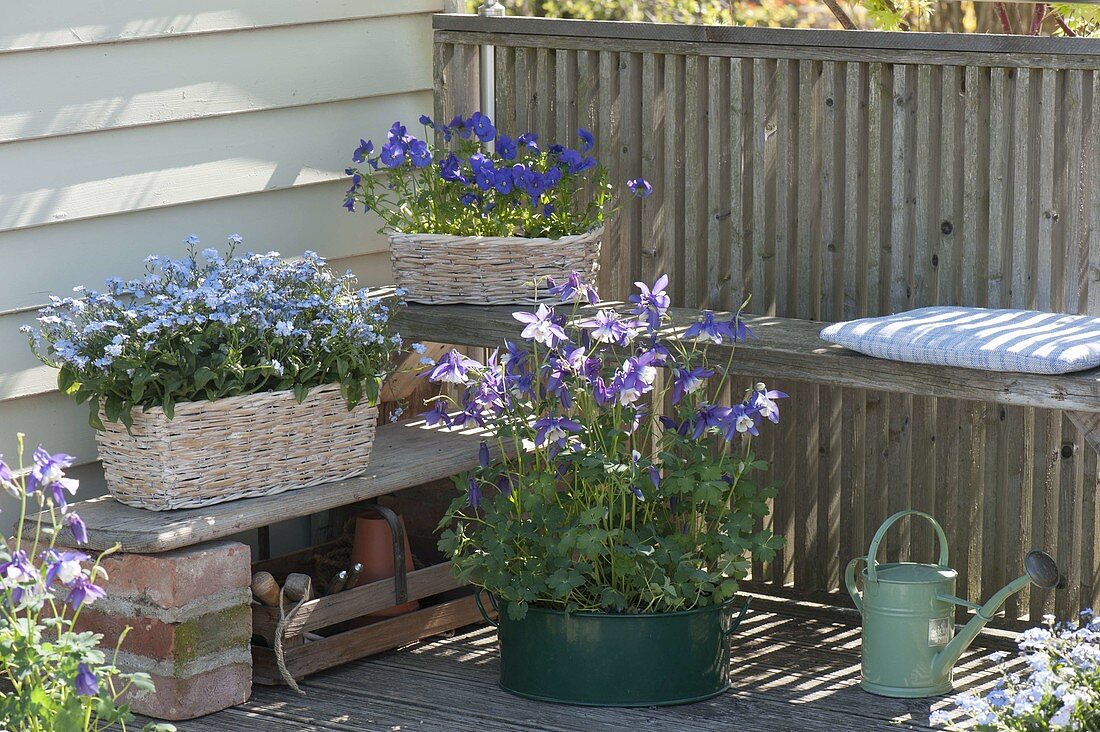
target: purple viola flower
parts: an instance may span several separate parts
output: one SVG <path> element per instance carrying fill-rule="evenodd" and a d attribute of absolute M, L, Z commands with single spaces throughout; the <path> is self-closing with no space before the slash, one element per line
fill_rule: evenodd
<path fill-rule="evenodd" d="M 453 348 L 449 353 L 440 358 L 436 365 L 428 374 L 429 381 L 459 384 L 467 384 L 469 380 L 469 370 L 481 366 L 478 362 L 463 355 Z"/>
<path fill-rule="evenodd" d="M 513 312 L 513 318 L 526 325 L 521 334 L 523 338 L 541 343 L 551 348 L 558 343 L 566 341 L 568 337 L 561 325 L 555 320 L 554 311 L 541 303 L 535 313 L 523 312 Z"/>
<path fill-rule="evenodd" d="M 731 318 L 727 326 L 728 329 L 732 335 L 734 341 L 741 342 L 756 338 L 755 334 L 751 328 L 746 324 L 739 313 L 735 313 Z"/>
<path fill-rule="evenodd" d="M 577 136 L 582 140 L 581 151 L 582 153 L 586 153 L 592 150 L 595 144 L 594 136 L 591 132 L 583 128 L 579 128 L 577 131 Z"/>
<path fill-rule="evenodd" d="M 486 442 L 482 441 L 479 446 L 479 465 L 483 468 L 487 468 L 490 463 L 490 454 L 488 446 Z"/>
<path fill-rule="evenodd" d="M 382 163 L 388 167 L 393 168 L 401 166 L 404 162 L 407 152 L 407 147 L 403 140 L 394 140 L 384 144 L 381 150 L 380 159 Z"/>
<path fill-rule="evenodd" d="M 492 184 L 496 191 L 502 195 L 509 195 L 514 189 L 514 178 L 511 169 L 499 169 L 494 174 Z"/>
<path fill-rule="evenodd" d="M 734 339 L 734 334 L 727 323 L 716 322 L 713 311 L 704 310 L 700 319 L 691 325 L 684 334 L 684 338 L 692 338 L 721 345 L 726 339 Z"/>
<path fill-rule="evenodd" d="M 457 114 L 447 126 L 447 129 L 458 135 L 464 139 L 469 139 L 471 135 L 471 128 L 467 120 L 463 118 L 460 114 Z"/>
<path fill-rule="evenodd" d="M 641 282 L 635 283 L 639 290 L 639 294 L 629 296 L 629 301 L 635 304 L 634 312 L 638 317 L 639 322 L 647 325 L 650 332 L 654 331 L 659 327 L 661 318 L 667 311 L 670 305 L 670 299 L 666 291 L 669 279 L 667 275 L 661 275 L 651 287 Z"/>
<path fill-rule="evenodd" d="M 774 390 L 767 390 L 763 383 L 758 383 L 747 401 L 747 406 L 750 410 L 754 410 L 763 418 L 775 423 L 779 423 L 779 409 L 776 400 L 789 397 L 786 393 Z"/>
<path fill-rule="evenodd" d="M 600 298 L 595 288 L 590 284 L 584 281 L 582 275 L 576 271 L 571 271 L 563 282 L 557 285 L 551 277 L 546 277 L 547 294 L 559 297 L 562 303 L 586 300 L 590 304 L 597 304 Z"/>
<path fill-rule="evenodd" d="M 372 141 L 365 140 L 361 139 L 359 147 L 353 152 L 353 161 L 360 164 L 366 161 L 366 160 L 374 151 L 374 145 Z"/>
<path fill-rule="evenodd" d="M 96 677 L 87 664 L 80 662 L 75 682 L 75 687 L 79 696 L 97 696 L 99 692 L 99 684 Z"/>
<path fill-rule="evenodd" d="M 549 443 L 555 444 L 559 447 L 564 447 L 568 434 L 581 432 L 583 428 L 580 424 L 566 417 L 551 417 L 547 416 L 534 421 L 532 425 L 536 430 L 535 446 L 540 447 Z"/>
<path fill-rule="evenodd" d="M 106 596 L 106 592 L 100 587 L 91 582 L 87 577 L 80 576 L 71 583 L 69 592 L 65 600 L 74 611 L 84 604 L 92 604 L 95 600 L 100 599 Z"/>
<path fill-rule="evenodd" d="M 520 135 L 517 139 L 517 144 L 536 149 L 535 146 L 539 136 L 535 133 L 528 132 Z"/>
<path fill-rule="evenodd" d="M 447 157 L 439 161 L 440 177 L 444 180 L 450 182 L 456 182 L 466 186 L 470 181 L 462 174 L 462 163 L 453 152 Z"/>
<path fill-rule="evenodd" d="M 638 178 L 627 180 L 627 186 L 637 198 L 647 198 L 653 193 L 653 186 L 643 178 Z"/>
<path fill-rule="evenodd" d="M 579 152 L 571 149 L 564 149 L 558 158 L 559 165 L 563 166 L 566 172 L 572 175 L 576 175 L 597 165 L 596 160 L 590 156 L 586 156 Z"/>
<path fill-rule="evenodd" d="M 430 128 L 434 129 L 435 125 L 431 118 L 427 114 L 422 114 L 419 118 L 419 122 L 423 125 Z"/>
<path fill-rule="evenodd" d="M 433 158 L 426 142 L 418 139 L 413 139 L 409 142 L 407 150 L 409 157 L 415 168 L 424 168 L 431 165 Z"/>
<path fill-rule="evenodd" d="M 482 490 L 479 483 L 474 477 L 470 477 L 468 481 L 467 502 L 470 507 L 476 510 L 480 507 L 482 496 Z"/>
<path fill-rule="evenodd" d="M 86 544 L 88 540 L 87 528 L 85 523 L 78 514 L 74 512 L 70 512 L 64 518 L 65 523 L 77 544 Z"/>
<path fill-rule="evenodd" d="M 480 112 L 474 112 L 469 120 L 469 124 L 473 131 L 480 141 L 487 142 L 493 139 L 496 135 L 496 128 L 494 127 L 490 118 Z"/>
<path fill-rule="evenodd" d="M 719 429 L 724 428 L 732 410 L 728 407 L 708 404 L 703 404 L 693 419 L 693 430 L 692 435 L 693 439 L 697 439 L 702 436 L 705 432 L 713 428 Z"/>
<path fill-rule="evenodd" d="M 496 144 L 496 152 L 503 160 L 514 160 L 518 151 L 517 143 L 506 134 L 502 133 L 497 137 Z"/>
<path fill-rule="evenodd" d="M 692 369 L 676 368 L 674 376 L 674 387 L 672 401 L 673 405 L 679 403 L 683 395 L 692 393 L 696 391 L 704 385 L 706 380 L 714 375 L 713 371 L 705 369 L 702 367 L 697 367 Z"/>

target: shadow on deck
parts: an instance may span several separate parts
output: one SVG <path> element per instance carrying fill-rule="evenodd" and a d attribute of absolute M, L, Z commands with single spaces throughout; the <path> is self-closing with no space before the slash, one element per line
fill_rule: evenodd
<path fill-rule="evenodd" d="M 202 719 L 177 724 L 181 732 L 234 732 L 240 730 L 421 730 L 499 732 L 538 730 L 560 732 L 730 730 L 748 730 L 764 732 L 928 730 L 930 712 L 949 706 L 944 698 L 909 700 L 875 697 L 858 689 L 860 629 L 850 620 L 827 610 L 820 616 L 779 614 L 770 603 L 767 610 L 752 611 L 733 640 L 732 690 L 714 700 L 674 707 L 631 709 L 584 708 L 534 702 L 511 696 L 497 686 L 498 657 L 495 632 L 489 627 L 469 627 L 447 638 L 438 638 L 350 664 L 309 678 L 302 686 L 307 696 L 299 696 L 288 689 L 257 686 L 249 703 Z M 956 688 L 989 687 L 1001 672 L 987 657 L 995 649 L 989 646 L 968 650 L 956 668 Z M 1004 647 L 1004 642 L 992 638 L 995 648 Z"/>

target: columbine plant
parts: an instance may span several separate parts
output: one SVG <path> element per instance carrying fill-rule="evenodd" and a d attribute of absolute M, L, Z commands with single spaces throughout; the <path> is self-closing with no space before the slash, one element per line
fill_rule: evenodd
<path fill-rule="evenodd" d="M 365 289 L 356 289 L 353 274 L 333 275 L 322 257 L 307 250 L 298 261 L 281 260 L 277 252 L 232 256 L 240 237 L 230 236 L 229 253 L 224 257 L 212 247 L 196 254 L 197 237 L 187 238 L 187 258 L 148 257 L 146 276 L 132 280 L 109 279 L 104 293 L 77 288 L 75 297 L 51 298 L 51 305 L 39 311 L 38 328 L 26 328 L 34 352 L 42 361 L 59 369 L 58 386 L 79 403 L 90 401 L 90 422 L 102 430 L 101 416 L 132 426 L 131 409 L 159 406 L 172 419 L 176 403 L 291 389 L 300 403 L 313 386 L 338 382 L 350 409 L 363 400 L 375 402 L 392 351 L 400 346 L 400 336 L 388 334 L 389 306 Z"/>
<path fill-rule="evenodd" d="M 1100 730 L 1100 618 L 1095 617 L 1092 610 L 1081 612 L 1081 622 L 1057 623 L 1053 615 L 1044 616 L 1044 625 L 1024 632 L 1017 641 L 1025 670 L 1006 673 L 990 692 L 983 696 L 973 693 L 961 694 L 952 700 L 958 709 L 940 711 L 933 715 L 933 724 L 947 724 L 953 729 L 977 730 L 981 732 L 1029 732 L 1041 730 Z M 1000 654 L 999 660 L 1005 660 L 1009 654 Z"/>
<path fill-rule="evenodd" d="M 568 318 L 542 303 L 535 312 L 516 312 L 524 344 L 509 343 L 483 365 L 452 351 L 429 371 L 431 380 L 462 386 L 459 397 L 439 396 L 427 416 L 428 423 L 491 428 L 504 457 L 494 464 L 487 444 L 482 443 L 480 469 L 462 477 L 463 495 L 455 500 L 442 524 L 441 548 L 454 559 L 458 575 L 506 602 L 511 616 L 521 618 L 530 604 L 573 611 L 650 612 L 686 610 L 728 601 L 746 575 L 751 557 L 769 559 L 782 540 L 754 527 L 775 492 L 749 477 L 768 468 L 751 451 L 751 440 L 764 422 L 778 422 L 777 399 L 787 396 L 757 383 L 738 404 L 722 405 L 714 401 L 727 385 L 728 361 L 715 361 L 709 347 L 721 344 L 732 359 L 732 343 L 752 336 L 738 315 L 722 318 L 708 311 L 679 338 L 665 337 L 662 329 L 669 324 L 666 276 L 650 287 L 639 282 L 632 312 L 580 306 L 599 302 L 596 291 L 576 274 L 546 290 L 573 308 Z"/>
<path fill-rule="evenodd" d="M 152 691 L 154 686 L 146 673 L 122 673 L 98 646 L 102 635 L 74 630 L 81 610 L 106 595 L 97 582 L 106 575 L 99 562 L 113 549 L 93 560 L 88 554 L 56 546 L 63 527 L 78 545 L 88 542 L 86 526 L 66 500 L 77 491 L 78 482 L 64 475 L 74 458 L 65 454 L 50 454 L 41 447 L 35 450 L 30 470 L 22 470 L 22 438 L 21 434 L 19 468 L 16 472 L 0 458 L 0 489 L 20 500 L 20 516 L 13 539 L 0 542 L 0 729 L 39 732 L 103 730 L 117 723 L 123 731 L 133 718 L 128 706 L 118 702 L 129 689 Z M 38 522 L 33 536 L 24 535 L 24 520 L 31 505 L 50 513 L 52 528 L 43 530 Z M 150 723 L 144 730 L 166 732 L 176 729 L 170 725 Z"/>
<path fill-rule="evenodd" d="M 476 111 L 469 119 L 458 116 L 445 126 L 421 115 L 425 138 L 442 138 L 441 147 L 411 135 L 404 124 L 395 121 L 376 156 L 374 142 L 362 140 L 353 155 L 354 166 L 346 170 L 352 181 L 343 206 L 353 212 L 359 204 L 366 211 L 374 210 L 384 222 L 384 231 L 479 236 L 559 237 L 587 232 L 602 225 L 611 193 L 606 171 L 590 154 L 595 140 L 588 130 L 578 129 L 579 147 L 575 149 L 558 144 L 540 148 L 537 135 L 529 132 L 514 138 L 496 129 L 490 118 Z M 650 196 L 652 185 L 640 178 L 626 183 L 638 197 Z"/>

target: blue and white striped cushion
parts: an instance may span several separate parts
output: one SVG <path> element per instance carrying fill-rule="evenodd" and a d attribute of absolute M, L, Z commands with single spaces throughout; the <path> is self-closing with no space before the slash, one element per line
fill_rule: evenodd
<path fill-rule="evenodd" d="M 952 366 L 984 370 L 1048 374 L 1060 374 L 1100 367 L 1100 318 L 1031 311 L 935 306 L 884 317 L 868 318 L 833 324 L 821 330 L 820 338 L 868 355 L 899 361 Z"/>

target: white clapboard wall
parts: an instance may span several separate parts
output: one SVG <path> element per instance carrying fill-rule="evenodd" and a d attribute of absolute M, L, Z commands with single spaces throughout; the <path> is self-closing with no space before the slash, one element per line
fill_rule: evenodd
<path fill-rule="evenodd" d="M 54 373 L 34 360 L 18 330 L 53 293 L 64 293 L 80 283 L 98 287 L 108 275 L 140 275 L 148 253 L 182 254 L 182 239 L 194 232 L 206 245 L 221 246 L 228 234 L 241 233 L 248 249 L 297 254 L 308 248 L 330 257 L 335 267 L 354 270 L 367 285 L 388 282 L 389 266 L 377 219 L 341 210 L 344 170 L 360 137 L 381 137 L 392 121 L 413 119 L 432 109 L 431 14 L 443 9 L 443 0 L 304 0 L 286 3 L 255 0 L 215 3 L 202 0 L 62 0 L 52 3 L 2 3 L 0 19 L 0 453 L 14 458 L 15 432 L 23 431 L 31 448 L 37 443 L 76 455 L 86 484 L 97 484 L 95 446 L 85 411 L 57 393 Z M 0 529 L 11 525 L 11 504 L 0 501 Z"/>

